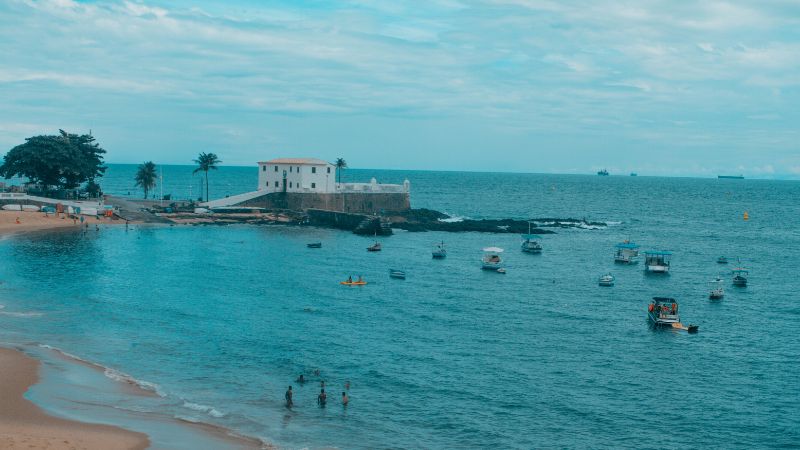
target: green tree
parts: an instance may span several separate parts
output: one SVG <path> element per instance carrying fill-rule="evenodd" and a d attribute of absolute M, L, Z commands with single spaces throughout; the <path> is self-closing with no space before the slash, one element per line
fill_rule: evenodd
<path fill-rule="evenodd" d="M 341 179 L 341 176 L 343 169 L 348 168 L 347 163 L 342 157 L 336 159 L 335 164 L 335 165 L 337 169 L 337 183 L 340 183 Z"/>
<path fill-rule="evenodd" d="M 143 187 L 144 194 L 144 198 L 147 199 L 149 191 L 155 188 L 157 177 L 156 166 L 152 161 L 148 161 L 138 166 L 138 168 L 135 177 L 135 186 Z"/>
<path fill-rule="evenodd" d="M 201 171 L 205 173 L 206 201 L 209 201 L 209 195 L 208 172 L 210 170 L 215 170 L 219 167 L 216 166 L 221 163 L 217 155 L 213 153 L 206 153 L 202 152 L 197 156 L 199 157 L 193 161 L 199 166 L 192 173 L 202 172 Z"/>
<path fill-rule="evenodd" d="M 7 178 L 18 176 L 27 178 L 30 182 L 42 184 L 47 189 L 53 187 L 67 189 L 73 189 L 86 182 L 102 176 L 106 169 L 103 165 L 103 156 L 105 152 L 90 134 L 78 135 L 59 130 L 59 135 L 41 135 L 27 138 L 25 143 L 12 148 L 4 157 L 0 170 L 0 176 Z"/>

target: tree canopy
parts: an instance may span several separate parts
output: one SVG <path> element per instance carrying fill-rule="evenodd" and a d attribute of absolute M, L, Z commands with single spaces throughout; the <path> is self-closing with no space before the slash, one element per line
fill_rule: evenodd
<path fill-rule="evenodd" d="M 206 201 L 209 201 L 209 199 L 208 170 L 217 170 L 217 165 L 221 163 L 217 155 L 213 153 L 208 153 L 202 152 L 197 156 L 199 157 L 193 161 L 199 166 L 192 173 L 202 172 L 201 171 L 205 173 Z"/>
<path fill-rule="evenodd" d="M 148 196 L 149 191 L 155 188 L 157 178 L 156 165 L 152 161 L 148 161 L 138 166 L 138 168 L 135 177 L 135 185 L 143 188 L 144 194 L 145 200 Z"/>
<path fill-rule="evenodd" d="M 41 135 L 27 138 L 25 143 L 12 148 L 5 156 L 0 167 L 0 176 L 7 178 L 18 176 L 24 177 L 35 183 L 39 183 L 49 187 L 53 186 L 68 189 L 73 189 L 88 181 L 94 181 L 96 177 L 101 177 L 107 168 L 103 164 L 103 155 L 107 152 L 95 142 L 95 138 L 89 134 L 78 135 L 59 130 L 60 135 Z"/>

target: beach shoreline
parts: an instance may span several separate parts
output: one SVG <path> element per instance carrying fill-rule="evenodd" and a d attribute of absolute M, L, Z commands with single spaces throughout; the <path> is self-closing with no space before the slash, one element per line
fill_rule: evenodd
<path fill-rule="evenodd" d="M 83 448 L 88 449 L 144 449 L 149 447 L 150 441 L 147 435 L 108 425 L 91 424 L 53 417 L 25 398 L 26 391 L 39 380 L 39 361 L 13 349 L 0 348 L 0 377 L 3 381 L 0 385 L 0 396 L 3 400 L 0 410 L 0 447 L 7 449 L 38 448 L 61 449 Z"/>
<path fill-rule="evenodd" d="M 46 214 L 42 212 L 22 211 L 10 211 L 0 210 L 0 236 L 11 235 L 33 232 L 55 230 L 80 230 L 82 225 L 79 219 L 75 222 L 64 214 L 57 215 L 53 214 Z M 118 220 L 102 219 L 91 216 L 84 216 L 84 226 L 89 225 L 116 225 L 123 224 L 126 222 Z"/>

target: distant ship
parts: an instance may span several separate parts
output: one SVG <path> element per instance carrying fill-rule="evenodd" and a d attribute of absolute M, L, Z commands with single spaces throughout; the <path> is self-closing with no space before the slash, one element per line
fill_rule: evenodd
<path fill-rule="evenodd" d="M 609 172 L 605 169 L 602 170 L 597 172 L 597 175 L 602 176 L 608 176 L 609 174 Z"/>
<path fill-rule="evenodd" d="M 719 174 L 718 179 L 744 179 L 744 176 L 742 175 L 720 175 Z"/>
<path fill-rule="evenodd" d="M 633 177 L 638 176 L 638 174 L 634 172 L 633 172 L 629 175 Z"/>

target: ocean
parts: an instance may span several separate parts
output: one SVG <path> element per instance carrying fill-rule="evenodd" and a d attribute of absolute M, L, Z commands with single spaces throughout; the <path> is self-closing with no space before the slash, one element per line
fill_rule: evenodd
<path fill-rule="evenodd" d="M 787 181 L 370 170 L 346 170 L 346 181 L 411 182 L 412 207 L 437 209 L 458 218 L 584 218 L 609 224 L 598 229 L 556 229 L 557 234 L 542 236 L 542 255 L 522 254 L 517 234 L 402 232 L 382 239 L 382 253 L 365 252 L 373 240 L 337 230 L 291 226 L 115 226 L 80 232 L 66 231 L 13 236 L 0 240 L 0 340 L 45 359 L 43 381 L 29 390 L 29 397 L 54 414 L 121 425 L 151 433 L 158 448 L 222 448 L 220 443 L 185 439 L 153 423 L 172 418 L 211 424 L 288 448 L 710 448 L 792 447 L 800 443 L 797 408 L 800 403 L 800 340 L 797 336 L 800 246 L 800 183 Z M 614 266 L 613 245 L 630 238 L 643 248 L 674 251 L 670 276 L 645 276 L 642 266 Z M 652 296 L 673 296 L 680 304 L 683 322 L 699 324 L 699 333 L 651 329 L 646 320 L 647 305 Z M 256 168 L 224 167 L 210 174 L 211 198 L 255 189 Z M 163 191 L 181 197 L 195 196 L 200 185 L 190 166 L 165 166 Z M 131 180 L 135 166 L 111 166 L 101 185 L 107 193 L 137 196 Z M 481 247 L 502 246 L 509 271 L 504 275 L 480 270 Z M 56 357 L 52 347 L 108 369 L 103 382 Z M 737 261 L 751 271 L 747 288 L 731 287 L 729 271 Z M 118 380 L 138 383 L 159 395 L 142 397 L 114 391 Z M 709 281 L 720 274 L 727 294 L 721 301 L 708 301 Z M 431 259 L 432 244 L 444 240 L 450 252 L 445 260 Z M 350 275 L 364 277 L 370 284 L 355 289 L 338 284 Z M 615 287 L 599 288 L 597 276 L 609 271 L 617 277 Z M 294 385 L 296 406 L 289 411 L 282 403 L 287 385 Z M 314 402 L 323 378 L 330 397 L 323 409 Z M 344 409 L 338 400 L 348 380 L 351 403 Z M 406 270 L 407 280 L 389 279 L 388 268 Z M 728 267 L 715 263 L 720 254 L 732 259 Z M 312 241 L 324 242 L 319 250 L 305 248 Z M 294 381 L 302 372 L 309 381 L 303 386 Z"/>

